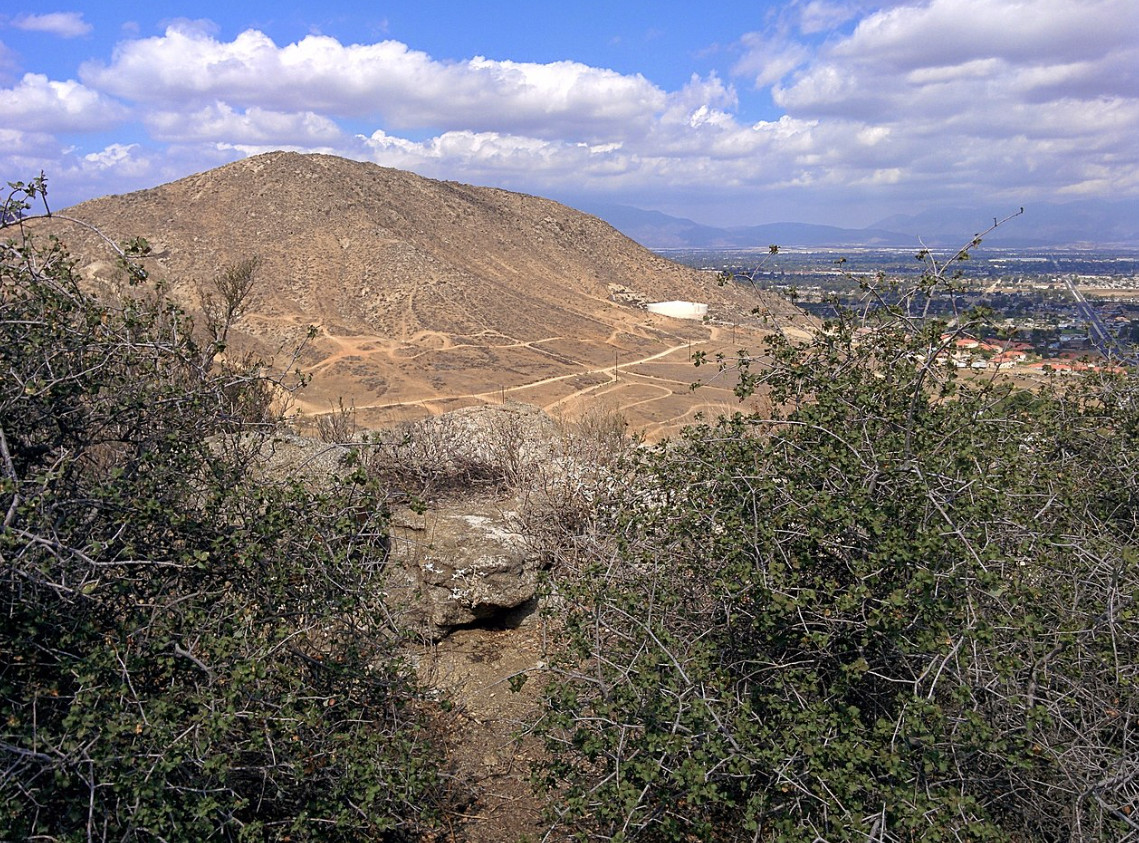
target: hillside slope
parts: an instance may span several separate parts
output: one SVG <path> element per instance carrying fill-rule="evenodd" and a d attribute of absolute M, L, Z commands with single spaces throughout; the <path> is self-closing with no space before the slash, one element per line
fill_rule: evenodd
<path fill-rule="evenodd" d="M 696 373 L 678 367 L 696 347 L 714 351 L 728 330 L 736 344 L 757 340 L 748 329 L 802 323 L 804 317 L 786 302 L 734 286 L 720 287 L 713 276 L 667 261 L 634 243 L 600 220 L 544 198 L 430 179 L 405 172 L 328 156 L 277 152 L 250 158 L 153 189 L 86 202 L 65 213 L 91 223 L 116 240 L 144 236 L 154 248 L 153 271 L 193 308 L 199 287 L 227 265 L 256 254 L 262 261 L 250 311 L 239 327 L 234 346 L 270 356 L 298 341 L 311 323 L 319 334 L 300 362 L 315 377 L 301 399 L 301 410 L 321 413 L 338 395 L 355 404 L 366 424 L 508 397 L 553 409 L 582 396 L 606 393 L 614 407 L 631 407 L 635 423 L 666 426 L 703 405 L 726 402 L 725 395 L 680 396 Z M 675 299 L 706 302 L 720 328 L 648 314 L 629 302 Z M 61 232 L 91 277 L 109 279 L 114 264 L 91 236 L 70 227 Z M 767 325 L 748 314 L 758 305 L 770 316 Z"/>

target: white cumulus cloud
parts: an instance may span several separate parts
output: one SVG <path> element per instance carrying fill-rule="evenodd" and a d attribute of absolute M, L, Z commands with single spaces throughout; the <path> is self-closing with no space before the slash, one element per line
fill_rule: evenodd
<path fill-rule="evenodd" d="M 128 111 L 124 106 L 73 80 L 53 81 L 43 74 L 27 73 L 15 87 L 0 90 L 0 120 L 8 126 L 28 131 L 47 131 L 52 132 L 100 130 L 114 126 L 126 118 Z"/>
<path fill-rule="evenodd" d="M 842 162 L 851 183 L 880 184 L 883 172 L 917 184 L 939 178 L 947 185 L 981 185 L 1038 196 L 1069 191 L 1106 169 L 1116 173 L 1120 185 L 1132 184 L 1139 169 L 1139 149 L 1134 142 L 1139 120 L 1139 5 L 1131 0 L 1090 0 L 1077 4 L 1059 0 L 928 0 L 879 10 L 862 18 L 849 35 L 825 40 L 799 70 L 772 85 L 773 101 L 790 115 L 848 129 L 848 140 L 839 139 Z M 853 142 L 874 136 L 879 167 L 868 171 Z"/>
<path fill-rule="evenodd" d="M 567 179 L 582 180 L 613 172 L 615 166 L 623 157 L 621 144 L 594 145 L 488 132 L 452 131 L 418 142 L 391 136 L 380 130 L 365 138 L 360 138 L 362 157 L 382 165 L 412 170 L 429 176 L 446 177 L 459 167 L 469 181 L 491 179 L 497 183 L 517 183 L 521 179 L 551 186 L 561 184 Z"/>
<path fill-rule="evenodd" d="M 82 161 L 90 168 L 99 170 L 114 169 L 133 171 L 142 165 L 135 153 L 139 150 L 138 144 L 111 144 L 100 151 L 84 155 Z"/>
<path fill-rule="evenodd" d="M 20 30 L 45 32 L 64 38 L 76 38 L 90 33 L 93 27 L 83 19 L 83 14 L 79 12 L 55 12 L 42 14 L 22 14 L 13 18 L 10 25 Z"/>
<path fill-rule="evenodd" d="M 237 110 L 224 103 L 215 103 L 193 111 L 158 111 L 147 114 L 144 121 L 153 137 L 162 141 L 182 143 L 209 142 L 244 144 L 315 145 L 334 143 L 344 136 L 335 121 L 312 112 L 276 112 L 253 106 L 244 111 Z"/>
<path fill-rule="evenodd" d="M 80 77 L 90 85 L 124 98 L 173 109 L 187 102 L 198 105 L 219 102 L 238 108 L 256 107 L 276 111 L 306 111 L 331 117 L 362 117 L 381 119 L 394 128 L 428 126 L 446 130 L 521 132 L 549 138 L 568 133 L 592 136 L 621 134 L 627 126 L 648 121 L 664 103 L 665 93 L 640 76 L 623 74 L 570 61 L 542 64 L 492 60 L 482 57 L 451 63 L 440 62 L 397 41 L 346 45 L 328 36 L 313 35 L 281 47 L 261 31 L 247 30 L 230 42 L 220 41 L 197 27 L 171 26 L 162 36 L 120 43 L 109 66 L 91 62 L 83 67 Z"/>

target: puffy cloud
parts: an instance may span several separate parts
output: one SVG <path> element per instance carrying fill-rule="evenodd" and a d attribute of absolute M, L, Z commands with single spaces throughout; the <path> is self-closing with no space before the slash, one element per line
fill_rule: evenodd
<path fill-rule="evenodd" d="M 775 85 L 775 102 L 797 112 L 875 119 L 993 108 L 1002 100 L 1044 100 L 1111 93 L 1138 96 L 1139 44 L 1132 34 L 1139 26 L 1139 7 L 1130 0 L 1095 0 L 1075 5 L 1062 0 L 1025 0 L 1017 3 L 982 0 L 932 0 L 925 5 L 894 8 L 864 17 L 850 36 L 831 43 L 787 86 Z"/>
<path fill-rule="evenodd" d="M 714 73 L 705 79 L 694 73 L 686 85 L 677 92 L 668 96 L 666 101 L 667 105 L 665 119 L 679 111 L 689 111 L 697 109 L 730 109 L 738 106 L 738 97 L 734 88 L 724 82 Z"/>
<path fill-rule="evenodd" d="M 0 132 L 0 171 L 9 174 L 9 178 L 28 179 L 44 171 L 48 178 L 48 196 L 51 208 L 57 210 L 87 198 L 110 193 L 120 193 L 154 184 L 156 178 L 181 176 L 186 172 L 164 171 L 160 164 L 161 156 L 145 150 L 138 144 L 114 144 L 86 153 L 73 147 L 62 145 L 50 134 L 3 128 Z"/>
<path fill-rule="evenodd" d="M 1139 22 L 1139 10 L 1131 0 L 1086 0 L 1077 4 L 1062 0 L 1027 0 L 996 2 L 989 0 L 931 0 L 923 4 L 903 6 L 875 13 L 861 20 L 853 34 L 834 48 L 834 56 L 858 57 L 885 68 L 902 71 L 916 67 L 952 65 L 999 55 L 1016 64 L 1039 64 L 1093 59 L 1114 49 L 1135 47 L 1134 33 Z"/>
<path fill-rule="evenodd" d="M 981 193 L 1023 203 L 1037 196 L 1116 194 L 1139 190 L 1139 59 L 1139 6 L 1129 0 L 826 0 L 793 0 L 780 8 L 764 30 L 742 36 L 733 76 L 695 75 L 675 90 L 664 90 L 643 77 L 569 61 L 540 64 L 477 57 L 444 62 L 397 41 L 350 45 L 319 34 L 282 46 L 253 29 L 224 41 L 210 22 L 178 21 L 160 36 L 122 41 L 108 62 L 85 64 L 76 83 L 30 75 L 0 94 L 0 124 L 25 129 L 8 141 L 7 149 L 30 149 L 27 132 L 46 133 L 100 130 L 130 115 L 112 95 L 131 105 L 157 146 L 111 146 L 92 153 L 51 153 L 64 172 L 92 183 L 104 174 L 116 189 L 144 178 L 171 178 L 276 147 L 328 152 L 440 177 L 506 186 L 532 192 L 603 192 L 636 204 L 639 196 L 709 196 L 750 206 L 777 198 L 820 209 L 818 219 L 836 220 L 840 203 L 915 208 L 936 200 L 972 202 Z"/>
<path fill-rule="evenodd" d="M 654 127 L 652 136 L 635 142 L 591 144 L 495 133 L 449 132 L 417 142 L 378 131 L 360 140 L 360 150 L 340 153 L 430 176 L 489 182 L 531 191 L 540 188 L 557 191 L 589 189 L 614 193 L 652 188 L 742 188 L 781 182 L 807 172 L 818 157 L 815 145 L 826 141 L 817 136 L 818 125 L 789 118 L 744 127 L 729 118 L 700 121 L 716 110 L 705 105 L 694 109 L 687 123 L 679 120 Z"/>
<path fill-rule="evenodd" d="M 725 85 L 717 75 L 713 74 L 706 78 L 693 74 L 687 84 L 678 91 L 668 95 L 665 107 L 653 124 L 647 128 L 645 137 L 654 145 L 672 146 L 679 143 L 681 147 L 701 143 L 702 139 L 725 132 L 733 132 L 739 128 L 733 112 L 738 104 L 737 94 L 731 86 Z"/>
<path fill-rule="evenodd" d="M 441 129 L 519 132 L 545 137 L 573 134 L 591 137 L 621 134 L 627 127 L 646 122 L 664 105 L 665 93 L 639 75 L 630 76 L 569 61 L 544 64 L 498 61 L 480 57 L 447 64 L 395 41 L 346 45 L 328 36 L 312 35 L 281 48 L 263 33 L 248 29 L 229 42 L 220 42 L 197 26 L 171 25 L 163 36 L 124 42 L 116 49 L 111 65 L 86 64 L 80 77 L 90 85 L 134 101 L 173 106 L 219 102 L 239 107 L 255 106 L 276 111 L 310 111 L 327 116 L 378 118 L 397 128 L 429 126 Z"/>
<path fill-rule="evenodd" d="M 122 121 L 128 113 L 126 108 L 73 80 L 60 82 L 49 80 L 45 75 L 27 73 L 15 87 L 0 90 L 0 122 L 29 131 L 45 131 L 54 132 L 99 130 L 111 127 Z"/>
<path fill-rule="evenodd" d="M 803 44 L 795 41 L 776 38 L 767 38 L 757 33 L 749 33 L 744 36 L 741 42 L 746 49 L 746 55 L 738 61 L 734 69 L 735 74 L 752 77 L 756 87 L 765 87 L 779 82 L 808 61 L 812 56 L 811 50 Z"/>
<path fill-rule="evenodd" d="M 137 144 L 122 144 L 114 143 L 100 151 L 87 154 L 82 157 L 83 166 L 88 170 L 97 171 L 103 171 L 112 170 L 125 175 L 137 175 L 149 169 L 149 163 L 146 158 L 138 155 L 141 147 Z"/>
<path fill-rule="evenodd" d="M 45 32 L 64 38 L 76 38 L 90 33 L 93 27 L 83 19 L 82 12 L 56 12 L 43 14 L 24 14 L 16 16 L 11 22 L 11 26 L 21 30 Z"/>
<path fill-rule="evenodd" d="M 772 84 L 773 101 L 792 116 L 822 121 L 833 129 L 846 126 L 847 138 L 839 138 L 841 161 L 836 165 L 854 183 L 880 183 L 877 172 L 899 172 L 910 181 L 967 184 L 976 189 L 1021 190 L 1027 195 L 1065 191 L 1091 182 L 1095 173 L 1110 169 L 1122 184 L 1133 183 L 1139 160 L 1133 139 L 1139 125 L 1139 44 L 1132 33 L 1139 30 L 1139 7 L 1129 0 L 1090 0 L 1076 5 L 1060 0 L 997 2 L 991 0 L 933 0 L 881 10 L 863 17 L 849 35 L 831 38 L 785 83 Z M 873 170 L 855 148 L 857 139 L 877 136 L 878 168 Z"/>
<path fill-rule="evenodd" d="M 360 156 L 381 165 L 413 170 L 428 176 L 447 177 L 460 170 L 468 180 L 492 179 L 501 184 L 540 183 L 550 187 L 571 179 L 580 181 L 607 177 L 628 169 L 631 160 L 620 143 L 594 145 L 488 132 L 453 131 L 419 142 L 391 136 L 381 130 L 366 138 L 360 138 Z"/>
<path fill-rule="evenodd" d="M 161 111 L 148 114 L 144 119 L 150 133 L 157 140 L 180 143 L 213 141 L 221 143 L 240 144 L 316 145 L 333 143 L 342 138 L 343 133 L 334 121 L 311 112 L 286 113 L 267 110 L 254 106 L 241 113 L 224 103 L 215 103 L 192 112 L 178 111 Z"/>

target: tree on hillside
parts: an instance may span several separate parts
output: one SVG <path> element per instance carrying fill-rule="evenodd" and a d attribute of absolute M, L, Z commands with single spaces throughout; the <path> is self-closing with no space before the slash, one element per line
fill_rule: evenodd
<path fill-rule="evenodd" d="M 411 839 L 440 820 L 448 799 L 438 748 L 408 666 L 399 660 L 379 586 L 388 541 L 382 492 L 360 472 L 315 488 L 264 473 L 260 449 L 282 381 L 253 363 L 239 366 L 217 358 L 256 265 L 238 267 L 208 316 L 209 339 L 197 342 L 191 321 L 122 254 L 130 285 L 118 300 L 96 299 L 81 288 L 70 258 L 58 241 L 32 241 L 24 219 L 44 191 L 43 178 L 12 185 L 0 219 L 8 240 L 0 246 L 0 765 L 0 838 L 70 840 L 228 840 Z"/>
<path fill-rule="evenodd" d="M 1117 840 L 1139 838 L 1139 390 L 1134 374 L 1093 376 L 1021 389 L 1006 381 L 960 373 L 938 360 L 949 335 L 978 328 L 985 314 L 959 312 L 954 324 L 922 319 L 912 303 L 954 293 L 952 262 L 930 268 L 912 288 L 879 298 L 861 315 L 843 311 L 803 346 L 774 336 L 765 366 L 740 359 L 741 393 L 766 388 L 776 409 L 767 417 L 739 415 L 688 429 L 677 441 L 631 455 L 623 481 L 602 503 L 593 537 L 563 555 L 555 581 L 565 655 L 556 665 L 542 730 L 553 752 L 543 771 L 555 825 L 584 840 L 923 840 Z"/>

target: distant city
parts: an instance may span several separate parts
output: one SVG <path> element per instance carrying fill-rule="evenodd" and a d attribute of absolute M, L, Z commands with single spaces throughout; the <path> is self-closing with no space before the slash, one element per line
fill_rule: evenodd
<path fill-rule="evenodd" d="M 928 315 L 952 322 L 954 303 L 959 310 L 982 306 L 991 310 L 990 329 L 956 343 L 946 354 L 959 367 L 1073 372 L 1135 362 L 1139 354 L 1139 250 L 1011 249 L 981 248 L 959 265 L 961 292 L 952 303 L 948 297 L 936 297 L 929 302 Z M 661 251 L 674 260 L 698 268 L 732 275 L 737 281 L 785 295 L 803 309 L 822 319 L 833 318 L 840 308 L 865 310 L 867 298 L 863 285 L 870 282 L 889 295 L 890 283 L 917 279 L 925 268 L 912 248 L 781 249 L 775 254 L 759 248 L 714 250 L 684 249 Z"/>

